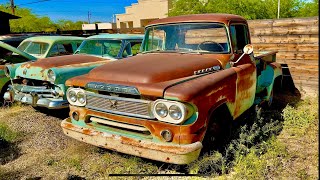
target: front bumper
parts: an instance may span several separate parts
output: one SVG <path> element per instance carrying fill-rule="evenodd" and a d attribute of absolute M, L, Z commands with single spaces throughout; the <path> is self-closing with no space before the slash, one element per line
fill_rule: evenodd
<path fill-rule="evenodd" d="M 17 89 L 14 90 L 11 85 L 10 87 L 9 85 L 9 89 L 10 90 L 5 93 L 3 98 L 7 101 L 17 101 L 22 103 L 31 105 L 35 107 L 44 107 L 50 109 L 61 109 L 70 107 L 68 101 L 63 99 L 63 97 L 54 97 L 50 94 L 44 94 L 42 93 L 46 93 L 51 92 L 51 90 L 44 90 L 39 88 L 35 88 L 31 89 L 30 85 L 28 90 L 27 91 L 23 91 L 22 89 L 17 90 Z"/>
<path fill-rule="evenodd" d="M 177 164 L 188 164 L 197 159 L 199 156 L 202 146 L 201 142 L 196 142 L 191 144 L 181 145 L 177 145 L 166 143 L 157 143 L 145 140 L 139 140 L 127 137 L 104 132 L 101 132 L 91 128 L 85 128 L 72 124 L 70 118 L 66 118 L 68 119 L 63 120 L 61 124 L 63 131 L 66 135 L 81 141 L 97 146 L 113 150 L 120 152 L 150 159 L 163 162 Z"/>

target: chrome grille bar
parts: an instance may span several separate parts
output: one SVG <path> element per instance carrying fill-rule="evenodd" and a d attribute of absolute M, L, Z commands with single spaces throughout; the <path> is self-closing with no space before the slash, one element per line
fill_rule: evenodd
<path fill-rule="evenodd" d="M 154 119 L 153 113 L 149 113 L 151 112 L 152 101 L 138 99 L 126 98 L 112 96 L 104 95 L 88 92 L 86 92 L 87 99 L 87 103 L 86 108 L 99 111 L 116 114 L 128 116 L 139 117 L 141 118 Z"/>

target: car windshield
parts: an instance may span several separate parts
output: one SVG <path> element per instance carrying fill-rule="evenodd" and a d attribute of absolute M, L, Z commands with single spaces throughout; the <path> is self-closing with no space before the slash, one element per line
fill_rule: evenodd
<path fill-rule="evenodd" d="M 49 45 L 48 43 L 40 42 L 35 42 L 28 41 L 24 42 L 17 47 L 17 49 L 18 49 L 25 52 L 29 54 L 36 55 L 43 55 L 47 52 Z"/>
<path fill-rule="evenodd" d="M 145 39 L 142 50 L 142 53 L 155 52 L 167 52 L 190 53 L 230 53 L 230 47 L 226 28 L 224 25 L 215 23 L 182 23 L 178 24 L 162 25 L 151 26 L 146 29 L 146 34 Z"/>
<path fill-rule="evenodd" d="M 75 54 L 88 54 L 92 55 L 106 57 L 104 56 L 111 57 L 115 58 L 119 56 L 118 55 L 121 49 L 121 41 L 119 40 L 85 40 L 80 46 L 77 50 Z"/>

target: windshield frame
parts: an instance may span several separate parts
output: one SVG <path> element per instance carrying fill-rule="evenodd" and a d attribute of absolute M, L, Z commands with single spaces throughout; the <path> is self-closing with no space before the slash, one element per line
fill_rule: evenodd
<path fill-rule="evenodd" d="M 150 25 L 145 28 L 145 34 L 140 50 L 141 54 L 152 53 L 181 53 L 200 54 L 231 54 L 232 52 L 232 46 L 230 37 L 229 26 L 224 23 L 218 22 L 178 22 L 176 23 L 160 24 Z M 181 24 L 186 25 L 190 24 L 194 25 L 195 24 L 215 24 L 223 26 L 222 28 L 224 28 L 227 37 L 226 38 L 227 42 L 226 43 L 228 46 L 228 51 L 221 52 L 205 51 L 199 51 L 195 50 L 193 51 L 189 51 L 169 50 L 148 50 L 150 51 L 145 50 L 149 39 L 149 32 L 153 29 L 157 27 L 173 25 L 179 25 Z"/>

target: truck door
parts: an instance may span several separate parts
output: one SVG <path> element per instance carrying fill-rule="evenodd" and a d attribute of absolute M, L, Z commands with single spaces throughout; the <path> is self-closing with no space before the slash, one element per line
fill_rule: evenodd
<path fill-rule="evenodd" d="M 237 73 L 237 84 L 235 102 L 234 113 L 234 117 L 237 117 L 252 106 L 254 101 L 256 88 L 256 69 L 254 59 L 249 55 L 244 55 L 242 59 L 236 64 L 232 67 Z M 250 44 L 250 41 L 248 27 L 246 24 L 236 24 L 231 24 L 230 29 L 232 48 L 235 57 L 232 61 L 237 61 L 243 52 L 244 45 Z"/>

